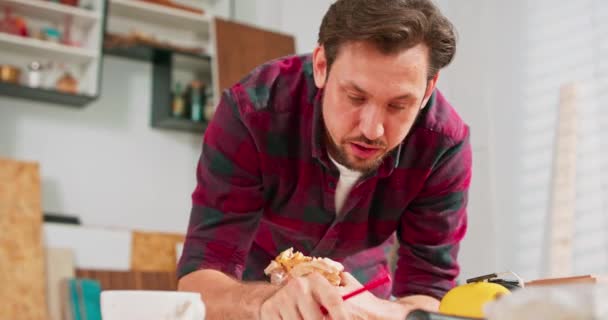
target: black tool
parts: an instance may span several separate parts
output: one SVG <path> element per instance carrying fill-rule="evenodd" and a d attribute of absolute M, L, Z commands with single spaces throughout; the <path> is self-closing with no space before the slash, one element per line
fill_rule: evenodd
<path fill-rule="evenodd" d="M 421 310 L 414 310 L 408 314 L 405 320 L 484 320 L 479 318 L 472 318 L 456 316 L 447 315 Z"/>

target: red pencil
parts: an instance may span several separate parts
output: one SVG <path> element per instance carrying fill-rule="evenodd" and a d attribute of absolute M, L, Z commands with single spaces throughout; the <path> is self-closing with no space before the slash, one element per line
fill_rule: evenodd
<path fill-rule="evenodd" d="M 361 293 L 365 291 L 371 290 L 385 283 L 390 281 L 390 277 L 388 273 L 385 273 L 384 276 L 375 279 L 369 282 L 361 288 L 360 288 L 349 293 L 343 296 L 343 300 L 346 300 Z"/>
<path fill-rule="evenodd" d="M 377 278 L 369 282 L 362 287 L 351 292 L 341 297 L 345 301 L 361 293 L 366 291 L 371 290 L 381 285 L 390 281 L 390 276 L 387 272 L 381 277 Z M 324 315 L 327 315 L 327 311 L 322 305 L 321 307 L 322 311 Z"/>

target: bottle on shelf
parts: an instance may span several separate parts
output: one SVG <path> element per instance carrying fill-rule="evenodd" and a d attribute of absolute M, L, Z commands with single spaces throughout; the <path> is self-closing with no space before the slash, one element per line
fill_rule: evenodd
<path fill-rule="evenodd" d="M 173 93 L 173 97 L 171 109 L 171 113 L 173 117 L 176 117 L 181 118 L 185 116 L 185 106 L 182 89 L 182 85 L 179 81 L 175 85 L 175 89 Z"/>
<path fill-rule="evenodd" d="M 201 90 L 203 87 L 202 81 L 195 80 L 191 82 L 190 99 L 190 111 L 191 109 L 190 116 L 191 120 L 196 121 L 194 122 L 199 122 L 203 120 L 203 107 L 202 94 L 205 94 Z"/>
<path fill-rule="evenodd" d="M 212 104 L 214 103 L 213 99 L 213 92 L 211 87 L 207 87 L 205 91 L 206 102 L 205 107 L 204 114 L 206 122 L 207 121 L 211 121 L 211 119 L 212 119 L 216 109 L 216 105 Z"/>

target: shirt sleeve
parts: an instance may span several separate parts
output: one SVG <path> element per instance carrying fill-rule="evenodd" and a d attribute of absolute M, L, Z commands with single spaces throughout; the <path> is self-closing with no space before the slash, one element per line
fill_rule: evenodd
<path fill-rule="evenodd" d="M 187 274 L 200 269 L 214 269 L 239 279 L 241 278 L 247 255 L 259 223 L 264 202 L 258 152 L 254 142 L 239 110 L 239 102 L 228 89 L 222 96 L 212 120 L 206 130 L 203 140 L 202 152 L 196 170 L 197 184 L 192 196 L 192 209 L 182 255 L 178 264 L 178 278 Z"/>
<path fill-rule="evenodd" d="M 466 208 L 471 177 L 472 154 L 469 139 L 468 127 L 465 127 L 464 139 L 450 143 L 439 157 L 421 191 L 413 201 L 402 216 L 399 229 L 397 233 L 400 244 L 398 251 L 398 258 L 393 289 L 393 295 L 397 297 L 418 294 L 428 295 L 441 299 L 445 293 L 455 285 L 455 280 L 460 270 L 457 258 L 460 242 L 465 235 L 467 224 Z"/>

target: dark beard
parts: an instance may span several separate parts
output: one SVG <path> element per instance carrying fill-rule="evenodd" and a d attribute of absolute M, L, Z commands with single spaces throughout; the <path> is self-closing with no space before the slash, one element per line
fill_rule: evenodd
<path fill-rule="evenodd" d="M 323 139 L 328 151 L 329 155 L 337 162 L 347 168 L 351 170 L 360 172 L 366 175 L 378 169 L 387 155 L 390 154 L 390 151 L 385 153 L 380 157 L 369 164 L 363 167 L 356 167 L 348 161 L 348 157 L 345 151 L 341 149 L 331 137 L 324 123 L 323 124 Z M 366 143 L 370 145 L 378 145 L 378 143 L 362 137 L 361 136 L 358 140 Z"/>

